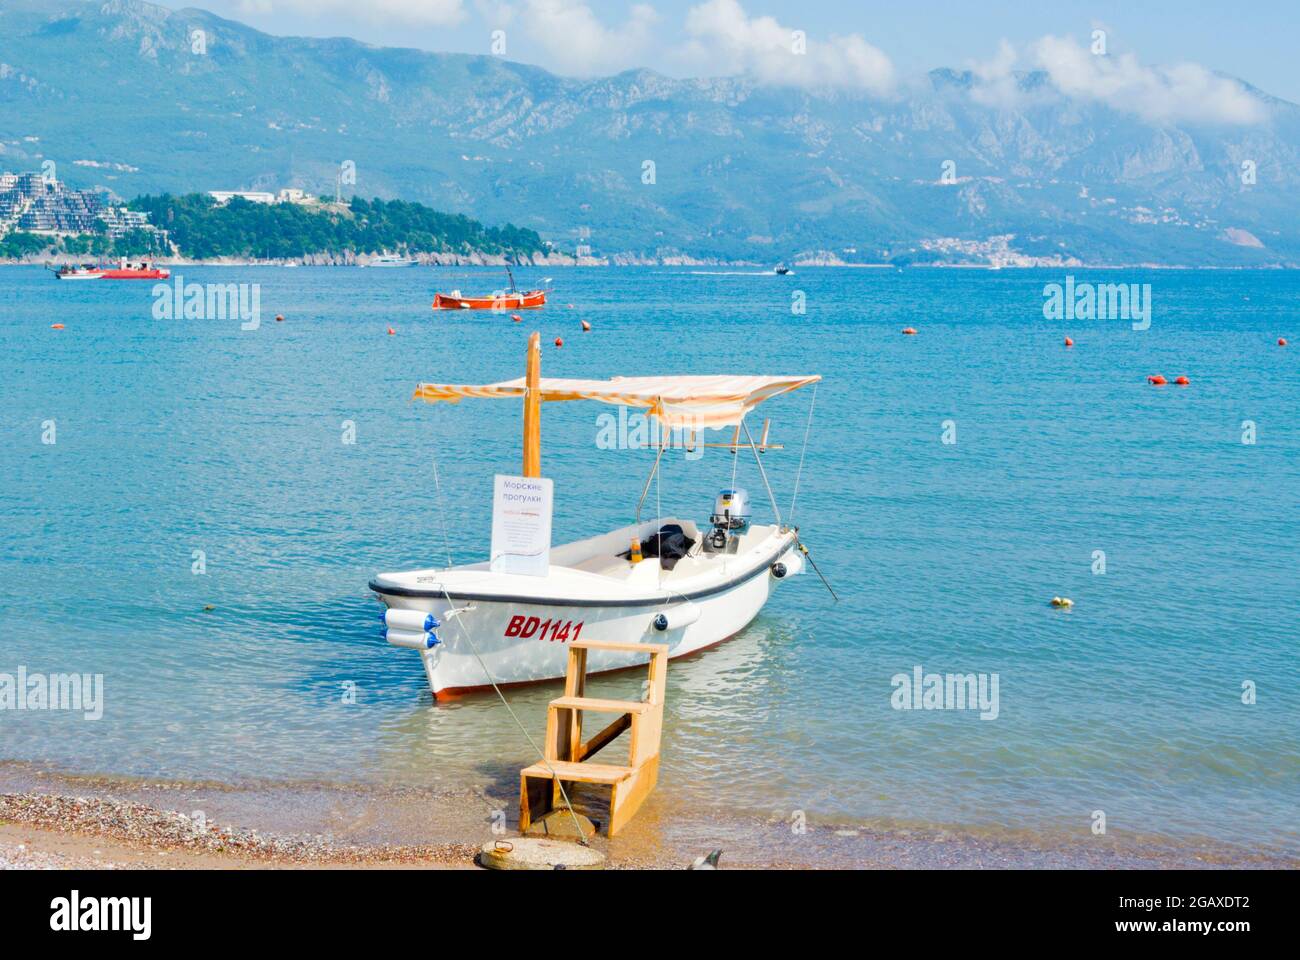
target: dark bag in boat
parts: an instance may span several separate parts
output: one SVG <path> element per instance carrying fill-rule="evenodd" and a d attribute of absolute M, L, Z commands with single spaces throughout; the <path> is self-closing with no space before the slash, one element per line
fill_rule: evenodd
<path fill-rule="evenodd" d="M 642 542 L 642 554 L 644 558 L 659 557 L 662 570 L 672 570 L 680 559 L 686 556 L 696 542 L 687 536 L 679 525 L 669 524 L 661 527 L 660 531 Z M 624 559 L 630 559 L 631 551 L 627 550 L 618 555 Z"/>

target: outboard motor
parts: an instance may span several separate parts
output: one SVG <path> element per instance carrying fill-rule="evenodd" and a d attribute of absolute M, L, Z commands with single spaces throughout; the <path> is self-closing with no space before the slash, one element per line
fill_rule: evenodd
<path fill-rule="evenodd" d="M 715 551 L 730 549 L 734 551 L 736 545 L 733 534 L 738 535 L 747 529 L 750 519 L 749 497 L 747 491 L 741 488 L 721 490 L 715 500 L 714 511 L 710 518 L 713 529 L 705 538 L 706 546 Z"/>

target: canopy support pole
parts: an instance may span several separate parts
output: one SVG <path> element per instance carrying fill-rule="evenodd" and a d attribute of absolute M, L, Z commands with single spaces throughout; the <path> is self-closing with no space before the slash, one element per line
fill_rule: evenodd
<path fill-rule="evenodd" d="M 540 427 L 541 405 L 540 374 L 541 359 L 540 346 L 540 332 L 533 332 L 529 337 L 526 370 L 526 387 L 524 399 L 523 477 L 541 477 L 540 460 Z"/>
<path fill-rule="evenodd" d="M 659 468 L 664 452 L 667 448 L 667 437 L 665 436 L 661 441 L 652 469 L 645 482 L 637 507 L 635 518 L 635 523 L 639 526 L 643 506 L 649 490 Z"/>
<path fill-rule="evenodd" d="M 774 511 L 778 527 L 784 526 L 778 504 L 769 482 L 757 447 L 754 442 L 743 416 L 742 416 L 739 426 L 743 428 L 750 447 L 753 452 L 763 482 L 765 486 Z"/>

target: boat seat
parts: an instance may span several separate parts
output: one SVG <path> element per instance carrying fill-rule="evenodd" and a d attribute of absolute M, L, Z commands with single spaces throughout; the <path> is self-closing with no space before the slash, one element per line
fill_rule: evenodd
<path fill-rule="evenodd" d="M 627 559 L 612 555 L 598 555 L 574 564 L 569 564 L 569 568 L 614 580 L 635 584 L 656 582 L 659 577 L 659 566 L 652 561 L 643 561 L 638 564 L 633 564 Z"/>
<path fill-rule="evenodd" d="M 611 554 L 599 554 L 570 565 L 570 568 L 603 576 L 610 576 L 630 567 L 629 563 Z"/>

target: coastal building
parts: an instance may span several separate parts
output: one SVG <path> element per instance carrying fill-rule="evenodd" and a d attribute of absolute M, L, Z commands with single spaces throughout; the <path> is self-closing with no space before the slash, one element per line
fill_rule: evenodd
<path fill-rule="evenodd" d="M 252 203 L 269 204 L 276 204 L 276 195 L 268 192 L 258 191 L 208 191 L 208 195 L 214 198 L 218 206 L 225 205 L 233 199 L 238 197 Z"/>
<path fill-rule="evenodd" d="M 38 173 L 18 173 L 0 172 L 0 235 L 14 231 L 60 236 L 104 234 L 115 240 L 132 231 L 152 232 L 165 236 L 166 231 L 157 230 L 150 222 L 147 214 L 110 204 L 108 195 L 97 191 L 72 189 L 57 179 L 47 179 Z"/>
<path fill-rule="evenodd" d="M 0 231 L 15 229 L 30 232 L 58 234 L 73 234 L 94 232 L 105 204 L 101 195 L 92 191 L 72 190 L 56 179 L 45 179 L 39 173 L 5 174 L 0 179 Z"/>
<path fill-rule="evenodd" d="M 305 190 L 298 188 L 284 188 L 275 193 L 264 191 L 224 191 L 218 190 L 208 191 L 208 195 L 214 199 L 218 206 L 223 206 L 237 197 L 252 203 L 268 205 L 280 203 L 290 203 L 305 204 L 312 203 L 313 199 Z"/>
<path fill-rule="evenodd" d="M 104 208 L 99 218 L 104 222 L 108 236 L 114 240 L 134 231 L 154 232 L 156 228 L 150 223 L 148 215 L 140 211 L 131 210 L 125 207 L 114 207 L 110 206 Z"/>
<path fill-rule="evenodd" d="M 46 189 L 35 194 L 17 220 L 18 229 L 29 232 L 65 234 L 77 234 L 94 232 L 101 212 L 104 208 L 103 200 L 95 193 L 59 189 L 62 185 L 55 182 L 46 183 Z"/>

